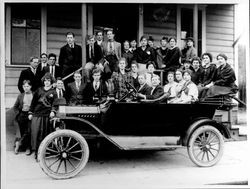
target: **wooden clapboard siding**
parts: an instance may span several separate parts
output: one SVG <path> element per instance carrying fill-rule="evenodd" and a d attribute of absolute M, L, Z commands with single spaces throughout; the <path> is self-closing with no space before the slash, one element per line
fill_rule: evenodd
<path fill-rule="evenodd" d="M 155 42 L 155 45 L 158 46 L 160 45 L 160 39 L 164 36 L 168 36 L 166 37 L 172 36 L 176 37 L 177 33 L 176 24 L 176 5 L 170 5 L 172 4 L 166 5 L 154 5 L 150 4 L 152 5 L 144 5 L 144 34 L 148 36 L 150 35 L 154 38 Z M 164 6 L 166 6 L 166 9 L 171 11 L 168 18 L 166 22 L 164 22 L 156 21 L 153 16 L 155 10 L 156 10 Z"/>
<path fill-rule="evenodd" d="M 9 108 L 13 106 L 16 99 L 19 93 L 18 86 L 17 88 L 18 81 L 20 74 L 21 71 L 27 68 L 20 68 L 6 67 L 5 72 L 5 104 L 7 108 Z"/>
<path fill-rule="evenodd" d="M 67 6 L 64 5 L 66 4 L 53 4 L 53 3 L 47 5 L 47 53 L 54 53 L 58 56 L 59 56 L 60 48 L 66 44 L 66 38 L 65 34 L 68 32 L 73 32 L 75 35 L 76 43 L 81 45 L 82 38 L 81 35 L 81 4 L 73 3 L 75 4 L 67 4 Z"/>
<path fill-rule="evenodd" d="M 206 48 L 207 52 L 211 52 L 214 58 L 220 53 L 224 53 L 228 56 L 229 60 L 229 62 L 233 62 L 234 56 L 234 49 L 232 45 L 233 45 L 234 39 L 234 5 L 208 5 L 206 9 Z"/>

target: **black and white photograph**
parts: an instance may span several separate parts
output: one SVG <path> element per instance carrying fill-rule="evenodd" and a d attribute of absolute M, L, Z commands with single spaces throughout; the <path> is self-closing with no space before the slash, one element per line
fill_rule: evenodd
<path fill-rule="evenodd" d="M 71 1 L 47 0 L 2 0 L 1 5 L 0 49 L 1 67 L 0 71 L 1 115 L 1 189 L 51 189 L 92 188 L 96 189 L 169 188 L 249 188 L 250 155 L 248 107 L 249 91 L 249 20 L 249 0 L 133 0 L 75 0 Z"/>

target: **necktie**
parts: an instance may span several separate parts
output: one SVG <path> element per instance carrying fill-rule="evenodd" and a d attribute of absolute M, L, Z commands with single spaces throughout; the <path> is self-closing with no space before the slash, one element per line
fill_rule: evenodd
<path fill-rule="evenodd" d="M 33 69 L 33 73 L 35 76 L 36 72 L 36 69 Z"/>
<path fill-rule="evenodd" d="M 96 81 L 94 87 L 94 88 L 96 92 L 98 85 Z"/>
<path fill-rule="evenodd" d="M 62 98 L 63 96 L 62 90 L 59 90 L 59 98 Z"/>
<path fill-rule="evenodd" d="M 112 42 L 109 42 L 109 49 L 111 53 L 112 51 Z"/>
<path fill-rule="evenodd" d="M 53 77 L 55 76 L 54 73 L 54 66 L 50 66 L 50 72 Z"/>

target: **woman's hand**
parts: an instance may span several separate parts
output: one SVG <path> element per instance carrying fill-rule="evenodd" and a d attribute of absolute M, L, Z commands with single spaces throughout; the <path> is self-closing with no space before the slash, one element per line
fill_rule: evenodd
<path fill-rule="evenodd" d="M 29 116 L 28 114 L 28 119 L 31 120 L 32 120 L 33 117 L 31 113 Z"/>

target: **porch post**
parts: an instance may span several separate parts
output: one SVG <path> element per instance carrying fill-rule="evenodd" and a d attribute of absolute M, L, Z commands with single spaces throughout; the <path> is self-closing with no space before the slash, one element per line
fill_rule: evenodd
<path fill-rule="evenodd" d="M 81 27 L 82 43 L 82 67 L 84 67 L 86 63 L 86 43 L 87 27 L 87 7 L 86 3 L 82 3 L 81 12 Z"/>
<path fill-rule="evenodd" d="M 176 14 L 177 18 L 176 17 L 177 21 L 177 32 L 176 37 L 177 41 L 177 45 L 181 46 L 182 45 L 181 42 L 181 8 L 178 4 L 177 7 L 177 16 Z"/>
<path fill-rule="evenodd" d="M 139 15 L 138 30 L 138 45 L 140 41 L 140 37 L 144 34 L 144 29 L 143 14 L 144 14 L 143 11 L 143 4 L 139 4 Z"/>
<path fill-rule="evenodd" d="M 88 35 L 93 35 L 94 34 L 93 31 L 93 6 L 91 5 L 87 5 L 87 31 Z"/>
<path fill-rule="evenodd" d="M 11 9 L 10 5 L 6 4 L 6 10 L 5 8 L 6 13 L 4 14 L 6 14 L 5 23 L 5 63 L 6 65 L 10 65 L 11 63 Z"/>
<path fill-rule="evenodd" d="M 195 42 L 194 45 L 197 50 L 198 46 L 198 5 L 196 4 L 194 4 L 193 15 L 193 37 Z"/>
<path fill-rule="evenodd" d="M 41 53 L 46 53 L 47 51 L 47 9 L 46 5 L 42 5 L 41 10 Z"/>

